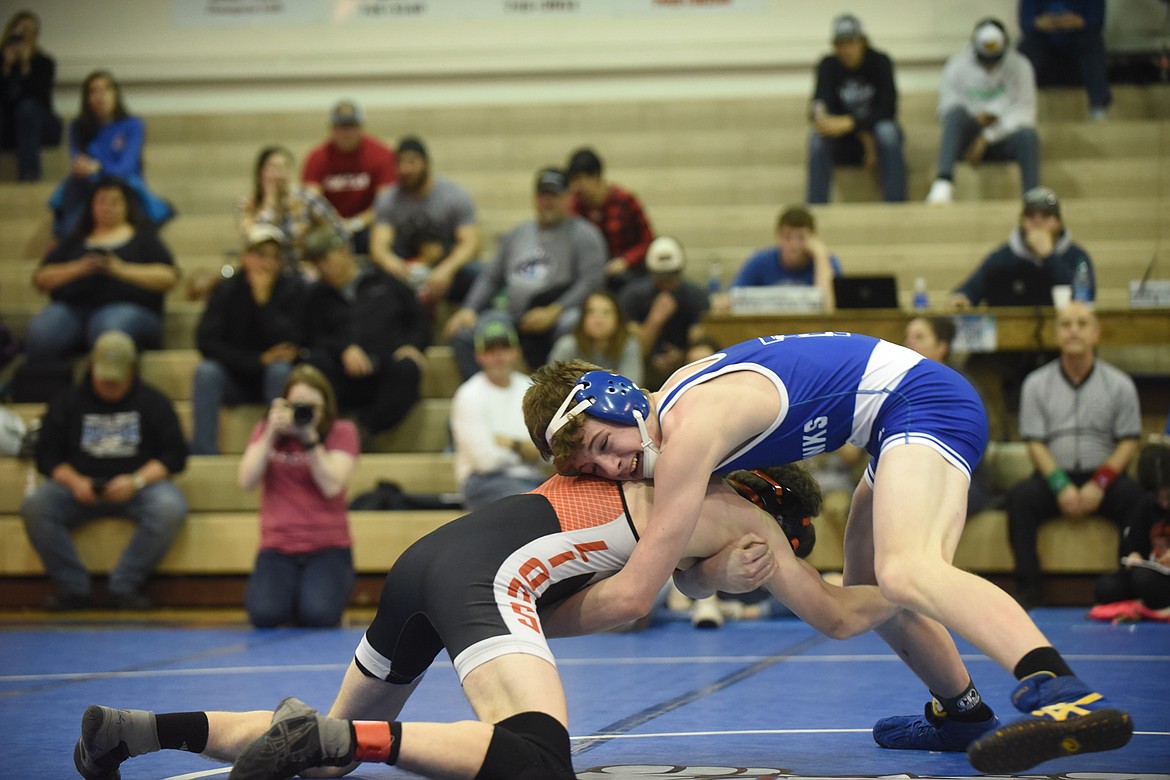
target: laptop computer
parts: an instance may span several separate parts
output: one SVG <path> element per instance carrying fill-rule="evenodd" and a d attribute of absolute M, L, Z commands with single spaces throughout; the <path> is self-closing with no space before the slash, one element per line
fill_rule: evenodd
<path fill-rule="evenodd" d="M 988 306 L 1053 306 L 1051 289 L 1052 282 L 1047 272 L 1041 268 L 1020 263 L 1010 267 L 990 269 L 985 276 L 985 298 Z"/>
<path fill-rule="evenodd" d="M 899 307 L 896 278 L 891 275 L 878 275 L 874 276 L 836 276 L 833 281 L 837 309 L 863 309 L 880 308 L 895 309 Z"/>

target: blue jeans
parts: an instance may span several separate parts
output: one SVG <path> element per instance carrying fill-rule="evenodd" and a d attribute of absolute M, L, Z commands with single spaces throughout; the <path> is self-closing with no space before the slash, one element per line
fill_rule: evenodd
<path fill-rule="evenodd" d="M 354 585 L 355 575 L 351 549 L 331 548 L 312 553 L 290 555 L 271 550 L 261 550 L 257 557 L 255 567 L 247 585 L 246 606 L 250 620 L 257 628 L 268 628 L 290 623 L 308 627 L 333 627 L 339 624 Z"/>
<path fill-rule="evenodd" d="M 113 303 L 95 308 L 86 308 L 51 300 L 43 309 L 31 318 L 26 329 L 25 350 L 29 361 L 57 359 L 88 351 L 101 334 L 112 329 L 125 332 L 133 338 L 140 349 L 162 347 L 163 318 L 155 311 L 134 303 Z"/>
<path fill-rule="evenodd" d="M 1102 32 L 1098 30 L 1083 29 L 1053 35 L 1037 32 L 1024 33 L 1018 49 L 1033 64 L 1037 82 L 1039 86 L 1081 84 L 1085 86 L 1090 108 L 1107 108 L 1113 100 L 1108 79 L 1107 58 Z"/>
<path fill-rule="evenodd" d="M 983 129 L 975 119 L 961 107 L 956 106 L 947 112 L 942 121 L 942 131 L 936 176 L 953 181 L 955 165 L 963 153 L 976 139 Z M 993 161 L 1016 160 L 1019 166 L 1023 193 L 1039 185 L 1039 143 L 1036 128 L 1026 127 L 1018 130 L 1002 141 L 989 145 L 984 156 L 984 160 Z"/>
<path fill-rule="evenodd" d="M 286 381 L 292 369 L 292 364 L 286 361 L 276 361 L 266 366 L 259 384 L 245 382 L 231 372 L 220 362 L 206 358 L 198 364 L 193 377 L 192 408 L 193 416 L 191 454 L 200 455 L 220 455 L 218 440 L 220 408 L 261 400 L 266 404 L 281 396 Z"/>
<path fill-rule="evenodd" d="M 80 557 L 68 531 L 96 518 L 114 516 L 130 519 L 138 526 L 109 577 L 110 593 L 124 594 L 138 591 L 170 548 L 186 518 L 189 509 L 184 494 L 174 483 L 164 480 L 144 487 L 127 502 L 120 504 L 101 502 L 94 505 L 81 505 L 63 484 L 51 479 L 44 482 L 23 500 L 20 511 L 28 537 L 59 592 L 86 595 L 91 592 L 89 574 Z"/>
<path fill-rule="evenodd" d="M 42 146 L 59 146 L 62 130 L 61 121 L 43 104 L 31 98 L 23 98 L 13 106 L 10 114 L 0 112 L 0 138 L 4 139 L 6 149 L 9 139 L 16 154 L 19 181 L 39 181 L 42 175 L 41 154 Z"/>
<path fill-rule="evenodd" d="M 470 511 L 479 509 L 499 499 L 528 492 L 540 486 L 545 480 L 544 476 L 521 477 L 508 475 L 501 472 L 483 473 L 474 473 L 469 476 L 462 486 L 465 508 Z"/>
<path fill-rule="evenodd" d="M 829 203 L 833 164 L 857 165 L 863 161 L 864 149 L 856 133 L 836 138 L 825 137 L 814 131 L 809 135 L 807 201 L 811 204 Z M 874 143 L 878 159 L 878 166 L 883 202 L 904 202 L 906 198 L 906 167 L 904 157 L 902 131 L 895 120 L 880 120 L 873 128 Z"/>

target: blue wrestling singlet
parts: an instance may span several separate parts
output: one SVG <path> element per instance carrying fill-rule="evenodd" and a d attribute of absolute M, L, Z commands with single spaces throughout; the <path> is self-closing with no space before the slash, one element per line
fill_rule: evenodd
<path fill-rule="evenodd" d="M 975 390 L 958 373 L 907 348 L 869 336 L 840 332 L 766 336 L 731 346 L 715 356 L 711 363 L 667 390 L 658 413 L 664 420 L 680 396 L 692 387 L 731 372 L 752 371 L 771 380 L 780 396 L 780 412 L 770 427 L 727 457 L 718 467 L 717 473 L 800 461 L 851 443 L 867 450 L 872 457 L 869 478 L 883 449 L 905 443 L 923 444 L 934 449 L 969 477 L 980 458 L 987 439 L 987 415 Z"/>

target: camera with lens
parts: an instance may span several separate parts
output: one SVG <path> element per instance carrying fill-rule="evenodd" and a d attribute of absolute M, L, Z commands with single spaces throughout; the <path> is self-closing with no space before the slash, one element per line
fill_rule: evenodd
<path fill-rule="evenodd" d="M 304 427 L 312 423 L 315 411 L 315 405 L 307 403 L 292 403 L 293 417 L 293 423 L 299 427 Z"/>

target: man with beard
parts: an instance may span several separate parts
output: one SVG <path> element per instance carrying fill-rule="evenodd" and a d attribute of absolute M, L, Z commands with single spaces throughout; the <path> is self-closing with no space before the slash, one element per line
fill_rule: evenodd
<path fill-rule="evenodd" d="M 360 106 L 352 100 L 340 100 L 331 112 L 331 128 L 329 138 L 311 150 L 306 158 L 302 172 L 302 181 L 305 187 L 323 196 L 346 222 L 354 251 L 359 254 L 368 254 L 370 228 L 373 222 L 375 197 L 389 188 L 396 179 L 395 153 L 377 139 L 363 131 L 364 115 Z"/>
<path fill-rule="evenodd" d="M 432 304 L 444 298 L 457 303 L 463 300 L 475 278 L 478 265 L 475 261 L 481 246 L 481 232 L 476 220 L 475 206 L 467 191 L 453 181 L 432 175 L 427 150 L 422 141 L 416 137 L 406 137 L 400 141 L 397 150 L 397 183 L 377 197 L 374 204 L 375 215 L 370 237 L 370 257 L 379 267 L 413 285 L 424 303 Z"/>

